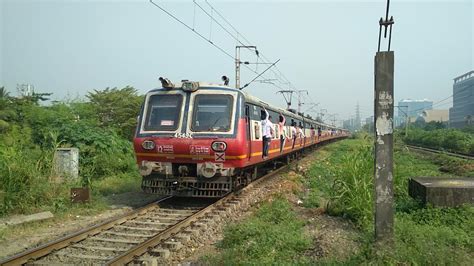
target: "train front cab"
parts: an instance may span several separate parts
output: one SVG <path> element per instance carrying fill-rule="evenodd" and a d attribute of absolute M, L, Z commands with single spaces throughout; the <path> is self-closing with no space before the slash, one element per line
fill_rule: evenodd
<path fill-rule="evenodd" d="M 243 95 L 237 90 L 221 86 L 209 86 L 198 85 L 189 89 L 184 83 L 182 87 L 169 89 L 163 88 L 150 91 L 146 96 L 139 119 L 134 145 L 140 172 L 143 177 L 142 188 L 145 192 L 164 195 L 174 195 L 198 197 L 220 197 L 233 190 L 235 183 L 234 177 L 242 159 L 246 155 L 245 138 L 245 120 L 242 113 Z"/>

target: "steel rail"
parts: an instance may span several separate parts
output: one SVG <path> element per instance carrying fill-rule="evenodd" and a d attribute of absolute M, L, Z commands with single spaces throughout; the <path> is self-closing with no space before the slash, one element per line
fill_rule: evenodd
<path fill-rule="evenodd" d="M 111 218 L 101 223 L 88 228 L 86 228 L 75 233 L 67 235 L 56 240 L 51 241 L 32 249 L 30 249 L 10 257 L 0 260 L 0 265 L 21 265 L 29 262 L 29 261 L 38 259 L 47 255 L 55 251 L 69 246 L 73 243 L 76 243 L 101 232 L 109 229 L 128 220 L 132 219 L 159 207 L 158 203 L 165 201 L 173 197 L 174 196 L 167 196 L 133 211 L 129 212 L 118 217 Z"/>
<path fill-rule="evenodd" d="M 433 153 L 439 154 L 443 154 L 451 156 L 468 160 L 474 160 L 474 156 L 467 154 L 450 152 L 446 151 L 428 148 L 418 146 L 408 145 L 404 145 L 410 149 L 423 151 Z"/>
<path fill-rule="evenodd" d="M 119 256 L 107 262 L 106 265 L 123 265 L 131 262 L 135 259 L 144 254 L 149 250 L 152 249 L 163 241 L 170 238 L 195 222 L 200 218 L 223 205 L 228 201 L 230 201 L 243 192 L 248 190 L 258 184 L 281 172 L 289 167 L 289 165 L 285 165 L 263 176 L 236 192 L 232 192 L 228 194 L 223 198 L 203 209 L 154 236 L 146 241 L 123 253 Z"/>

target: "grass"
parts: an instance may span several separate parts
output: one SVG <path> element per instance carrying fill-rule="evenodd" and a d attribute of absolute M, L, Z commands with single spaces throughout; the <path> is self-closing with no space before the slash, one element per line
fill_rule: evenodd
<path fill-rule="evenodd" d="M 310 247 L 311 239 L 305 236 L 303 230 L 304 222 L 298 219 L 287 200 L 280 197 L 278 197 L 271 202 L 262 204 L 253 216 L 240 223 L 228 226 L 225 231 L 223 241 L 219 243 L 218 248 L 222 251 L 219 255 L 205 257 L 204 261 L 206 264 L 231 265 L 259 265 L 304 264 L 309 262 L 300 254 Z"/>
<path fill-rule="evenodd" d="M 329 262 L 334 263 L 378 264 L 382 263 L 399 264 L 472 264 L 474 251 L 474 207 L 470 206 L 455 208 L 440 208 L 424 207 L 418 202 L 409 197 L 407 191 L 409 178 L 417 176 L 455 176 L 457 172 L 451 173 L 441 172 L 439 162 L 434 161 L 430 158 L 426 158 L 402 149 L 396 149 L 394 155 L 394 180 L 396 213 L 395 218 L 395 235 L 394 248 L 390 250 L 378 250 L 372 245 L 373 211 L 373 154 L 366 149 L 371 145 L 370 139 L 351 139 L 323 148 L 327 153 L 321 163 L 314 164 L 310 171 L 310 179 L 305 182 L 310 189 L 310 197 L 321 197 L 329 199 L 328 212 L 333 215 L 340 215 L 352 220 L 360 229 L 360 241 L 365 245 L 360 253 L 352 257 L 347 261 L 340 261 L 336 258 Z"/>
<path fill-rule="evenodd" d="M 465 162 L 439 161 L 430 157 L 424 157 L 397 147 L 394 154 L 395 229 L 394 243 L 392 247 L 378 247 L 373 244 L 373 162 L 372 140 L 366 136 L 362 138 L 346 140 L 324 147 L 318 151 L 318 158 L 301 181 L 308 191 L 296 196 L 302 199 L 306 208 L 325 207 L 329 214 L 344 217 L 354 222 L 358 229 L 358 241 L 361 247 L 356 254 L 343 258 L 329 256 L 319 261 L 312 261 L 304 255 L 311 242 L 302 233 L 303 224 L 293 212 L 288 202 L 280 198 L 271 203 L 263 204 L 254 215 L 240 223 L 231 225 L 225 229 L 224 238 L 219 246 L 219 254 L 206 258 L 206 262 L 212 264 L 263 265 L 312 264 L 364 264 L 467 265 L 474 265 L 474 206 L 465 206 L 454 208 L 436 208 L 425 206 L 408 196 L 408 181 L 411 176 L 456 176 L 463 172 L 458 169 L 466 169 Z M 442 166 L 448 164 L 456 166 L 447 171 Z"/>

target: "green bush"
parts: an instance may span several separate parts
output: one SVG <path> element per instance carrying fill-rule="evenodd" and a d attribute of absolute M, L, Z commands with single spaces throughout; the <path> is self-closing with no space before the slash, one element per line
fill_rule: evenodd
<path fill-rule="evenodd" d="M 38 208 L 46 206 L 55 206 L 55 203 L 63 197 L 67 197 L 67 192 L 66 185 L 53 184 L 49 178 L 51 173 L 51 169 L 54 149 L 42 149 L 37 146 L 32 146 L 28 134 L 28 130 L 18 128 L 14 126 L 9 134 L 4 135 L 5 137 L 4 142 L 0 142 L 0 188 L 3 192 L 3 203 L 0 208 L 0 216 L 12 212 L 19 213 L 30 212 Z M 18 131 L 22 132 L 21 136 Z"/>
<path fill-rule="evenodd" d="M 129 141 L 120 137 L 114 130 L 98 128 L 81 122 L 77 122 L 63 127 L 60 132 L 59 139 L 63 140 L 63 145 L 73 146 L 79 148 L 80 154 L 81 175 L 90 178 L 97 178 L 120 173 L 137 171 L 134 157 L 132 143 Z"/>
<path fill-rule="evenodd" d="M 404 137 L 404 141 L 408 144 L 426 147 L 429 148 L 444 150 L 463 153 L 474 154 L 474 139 L 473 134 L 459 130 L 455 129 L 438 129 L 427 131 L 422 129 L 416 128 L 412 129 L 408 132 L 408 136 Z"/>
<path fill-rule="evenodd" d="M 106 190 L 109 194 L 113 191 L 122 191 L 138 180 L 137 171 L 131 139 L 135 125 L 136 115 L 139 111 L 141 97 L 136 94 L 136 90 L 129 87 L 120 90 L 116 89 L 93 92 L 88 95 L 90 102 L 56 102 L 49 106 L 38 105 L 48 94 L 36 94 L 32 97 L 15 98 L 0 92 L 0 193 L 4 201 L 0 207 L 0 215 L 30 212 L 38 209 L 65 210 L 70 207 L 68 189 L 73 185 L 89 185 L 94 184 L 107 186 Z M 57 147 L 79 147 L 79 164 L 81 182 L 58 184 L 51 182 L 53 156 Z M 116 183 L 114 179 L 121 180 L 124 186 Z"/>

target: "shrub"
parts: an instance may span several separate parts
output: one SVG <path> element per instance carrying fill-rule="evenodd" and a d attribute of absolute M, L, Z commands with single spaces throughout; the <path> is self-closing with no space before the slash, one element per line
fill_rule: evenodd
<path fill-rule="evenodd" d="M 427 131 L 417 128 L 416 128 L 409 131 L 408 136 L 404 137 L 404 141 L 408 144 L 421 146 L 429 148 L 440 149 L 455 152 L 474 154 L 474 138 L 472 134 L 464 132 L 460 130 L 454 129 L 438 129 Z"/>
<path fill-rule="evenodd" d="M 63 196 L 67 196 L 66 186 L 52 183 L 49 179 L 51 168 L 54 149 L 41 149 L 40 147 L 31 145 L 27 129 L 20 129 L 23 134 L 19 134 L 19 127 L 14 127 L 9 134 L 5 136 L 4 142 L 0 143 L 0 188 L 4 193 L 4 201 L 0 208 L 0 215 L 12 212 L 20 213 L 29 212 L 43 206 L 55 206 L 54 203 Z"/>

